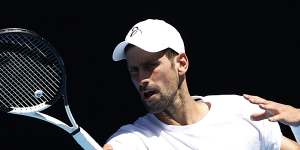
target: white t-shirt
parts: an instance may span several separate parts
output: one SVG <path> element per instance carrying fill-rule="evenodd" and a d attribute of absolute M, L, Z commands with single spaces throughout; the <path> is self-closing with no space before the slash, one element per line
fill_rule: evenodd
<path fill-rule="evenodd" d="M 200 99 L 211 104 L 210 109 L 206 116 L 197 122 L 191 125 L 178 126 L 172 125 L 168 125 L 162 122 L 150 113 L 140 118 L 133 123 L 123 126 L 108 139 L 108 143 L 112 145 L 115 150 L 279 150 L 280 148 L 282 134 L 278 123 L 270 122 L 268 120 L 256 121 L 250 121 L 250 115 L 262 111 L 258 106 L 250 103 L 241 96 L 235 95 L 214 95 L 204 97 L 198 96 L 194 96 L 195 99 Z"/>

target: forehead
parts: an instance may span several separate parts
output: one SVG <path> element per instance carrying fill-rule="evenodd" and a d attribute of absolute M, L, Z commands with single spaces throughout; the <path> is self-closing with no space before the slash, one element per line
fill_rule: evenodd
<path fill-rule="evenodd" d="M 146 62 L 156 61 L 160 59 L 164 56 L 164 52 L 163 51 L 152 53 L 153 52 L 148 52 L 138 47 L 134 46 L 129 48 L 126 51 L 126 55 L 128 64 L 134 64 Z"/>

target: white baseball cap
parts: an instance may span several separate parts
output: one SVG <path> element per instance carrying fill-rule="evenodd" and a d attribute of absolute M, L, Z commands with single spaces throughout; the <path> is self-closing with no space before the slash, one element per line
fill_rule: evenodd
<path fill-rule="evenodd" d="M 181 37 L 179 32 L 171 25 L 162 20 L 154 19 L 147 19 L 136 24 L 132 27 L 126 36 L 125 41 L 122 42 L 117 45 L 114 50 L 113 53 L 112 57 L 114 61 L 118 61 L 123 59 L 127 59 L 125 54 L 124 49 L 128 44 L 132 44 L 146 51 L 151 52 L 158 52 L 165 49 L 170 48 L 177 52 L 178 53 L 185 53 L 184 43 Z"/>

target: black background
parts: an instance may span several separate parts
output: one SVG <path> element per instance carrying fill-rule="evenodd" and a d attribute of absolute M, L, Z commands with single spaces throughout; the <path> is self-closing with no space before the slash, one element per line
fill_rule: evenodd
<path fill-rule="evenodd" d="M 299 47 L 300 40 L 299 27 L 299 2 L 291 1 L 237 2 L 217 1 L 192 3 L 187 1 L 130 1 L 74 2 L 54 2 L 1 4 L 0 28 L 13 27 L 19 27 L 33 30 L 48 40 L 59 51 L 63 58 L 66 66 L 68 78 L 68 93 L 71 109 L 78 124 L 84 128 L 101 146 L 108 137 L 122 125 L 133 121 L 139 116 L 145 114 L 145 110 L 140 102 L 137 94 L 130 81 L 124 62 L 113 62 L 111 58 L 112 52 L 115 46 L 124 39 L 128 31 L 135 23 L 148 18 L 156 18 L 165 20 L 177 28 L 182 35 L 190 62 L 190 66 L 187 76 L 191 95 L 233 94 L 253 94 L 297 107 L 300 107 L 299 80 Z M 81 149 L 65 131 L 53 125 L 31 118 L 0 113 L 0 146 L 9 149 Z M 45 111 L 62 120 L 66 120 L 62 101 L 57 104 Z M 289 128 L 281 124 L 283 134 L 288 137 L 293 138 Z"/>

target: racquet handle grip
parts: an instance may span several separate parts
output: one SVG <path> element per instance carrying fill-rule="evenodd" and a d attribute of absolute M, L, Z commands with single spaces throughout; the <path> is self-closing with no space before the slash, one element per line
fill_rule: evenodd
<path fill-rule="evenodd" d="M 79 128 L 79 132 L 73 135 L 73 137 L 80 146 L 85 150 L 103 150 L 101 146 L 88 134 L 85 130 L 80 127 Z"/>

